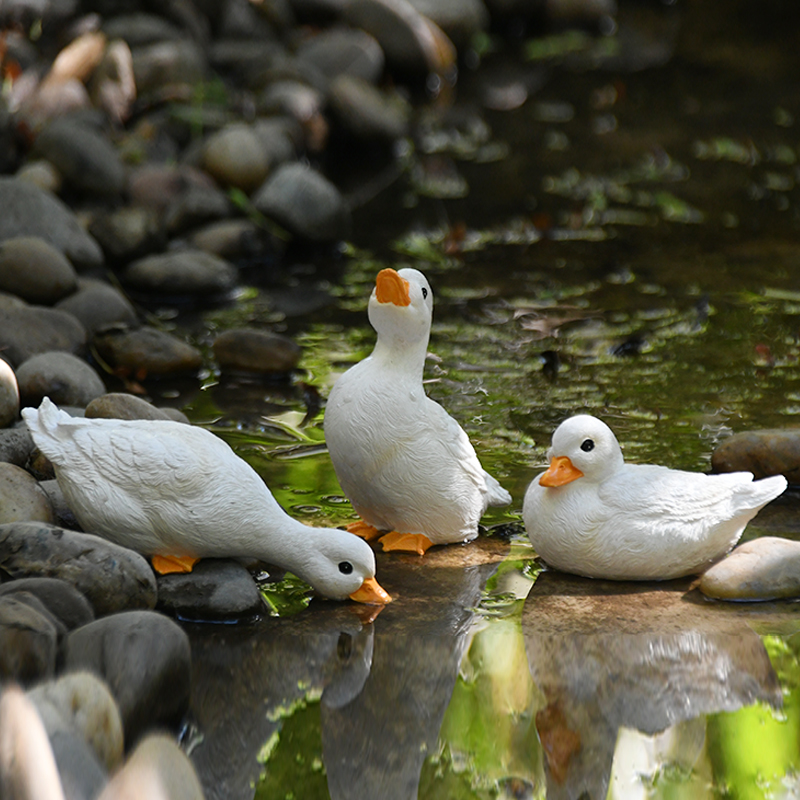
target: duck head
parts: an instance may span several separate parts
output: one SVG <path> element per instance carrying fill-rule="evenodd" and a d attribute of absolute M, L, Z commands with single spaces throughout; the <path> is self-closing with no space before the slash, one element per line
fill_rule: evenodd
<path fill-rule="evenodd" d="M 303 563 L 292 566 L 292 571 L 311 584 L 316 591 L 328 598 L 342 600 L 349 598 L 361 603 L 384 604 L 391 602 L 391 597 L 375 580 L 376 563 L 374 553 L 367 543 L 353 534 L 337 529 L 314 529 L 318 534 L 316 547 L 308 553 Z"/>
<path fill-rule="evenodd" d="M 429 283 L 423 274 L 416 269 L 405 268 L 398 271 L 388 268 L 380 271 L 376 280 L 376 284 L 369 301 L 368 314 L 370 322 L 377 332 L 379 339 L 389 345 L 396 344 L 400 346 L 423 343 L 426 348 L 430 332 L 433 307 L 433 296 Z"/>
<path fill-rule="evenodd" d="M 577 415 L 566 420 L 555 431 L 552 440 L 552 445 L 547 454 L 550 461 L 550 468 L 538 478 L 540 485 L 552 488 L 568 484 L 580 478 L 596 483 L 609 476 L 624 464 L 623 456 L 615 435 L 605 423 L 590 415 Z"/>

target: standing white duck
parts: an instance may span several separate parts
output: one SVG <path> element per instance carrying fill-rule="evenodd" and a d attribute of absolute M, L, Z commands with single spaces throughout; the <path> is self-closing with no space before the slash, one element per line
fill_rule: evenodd
<path fill-rule="evenodd" d="M 398 271 L 386 268 L 379 273 L 368 306 L 369 319 L 378 334 L 373 353 L 342 375 L 333 386 L 326 408 L 324 425 L 327 445 L 340 485 L 363 521 L 348 528 L 368 539 L 384 531 L 381 541 L 385 550 L 401 550 L 423 554 L 431 545 L 470 541 L 477 536 L 479 520 L 488 507 L 508 504 L 512 497 L 482 467 L 465 431 L 439 404 L 427 397 L 423 385 L 423 373 L 432 320 L 433 298 L 429 283 L 420 271 L 408 268 Z"/>
<path fill-rule="evenodd" d="M 301 577 L 325 597 L 383 604 L 391 599 L 375 579 L 375 555 L 367 544 L 344 530 L 312 528 L 292 519 L 281 508 L 257 473 L 222 440 L 201 427 L 170 421 L 72 418 L 45 397 L 38 409 L 26 408 L 21 412 L 37 446 L 53 463 L 58 481 L 67 502 L 84 529 L 153 558 L 154 567 L 158 572 L 189 571 L 196 560 L 205 557 L 256 558 L 282 567 Z"/>
<path fill-rule="evenodd" d="M 566 420 L 556 429 L 548 455 L 551 467 L 531 482 L 524 499 L 523 517 L 527 533 L 538 554 L 553 568 L 590 577 L 621 580 L 664 580 L 699 573 L 727 553 L 738 541 L 746 525 L 764 505 L 785 491 L 787 481 L 781 474 L 754 482 L 751 472 L 711 475 L 670 469 L 662 466 L 625 464 L 617 439 L 607 425 L 591 415 L 579 415 Z"/>

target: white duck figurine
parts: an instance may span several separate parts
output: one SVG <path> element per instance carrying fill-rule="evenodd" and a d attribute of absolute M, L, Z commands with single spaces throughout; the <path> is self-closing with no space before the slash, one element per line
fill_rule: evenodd
<path fill-rule="evenodd" d="M 423 553 L 432 545 L 471 541 L 477 536 L 479 520 L 488 507 L 508 504 L 512 497 L 482 467 L 465 431 L 441 406 L 426 395 L 423 385 L 423 373 L 432 320 L 433 294 L 424 274 L 411 268 L 399 270 L 385 269 L 378 274 L 368 307 L 369 320 L 377 332 L 377 342 L 371 355 L 350 369 L 335 382 L 327 403 L 324 426 L 327 445 L 340 485 L 363 521 L 347 528 L 369 539 L 382 532 L 383 549 Z"/>
<path fill-rule="evenodd" d="M 738 541 L 746 525 L 764 505 L 785 491 L 787 481 L 781 474 L 756 481 L 750 472 L 711 475 L 670 469 L 663 466 L 625 464 L 616 436 L 604 422 L 588 414 L 569 418 L 556 429 L 548 455 L 551 466 L 531 483 L 524 498 L 523 517 L 527 533 L 538 554 L 551 566 L 560 570 L 595 578 L 626 580 L 663 580 L 699 573 L 728 552 Z"/>
<path fill-rule="evenodd" d="M 159 572 L 188 571 L 197 559 L 205 557 L 252 557 L 286 568 L 312 585 L 320 594 L 333 599 L 351 598 L 366 603 L 387 603 L 392 598 L 375 582 L 375 555 L 367 543 L 343 530 L 311 528 L 286 515 L 258 474 L 221 439 L 200 427 L 173 421 L 93 419 L 71 417 L 45 397 L 38 409 L 26 408 L 21 412 L 37 446 L 52 462 L 65 499 L 85 531 L 101 535 L 118 544 L 153 557 L 154 568 Z"/>

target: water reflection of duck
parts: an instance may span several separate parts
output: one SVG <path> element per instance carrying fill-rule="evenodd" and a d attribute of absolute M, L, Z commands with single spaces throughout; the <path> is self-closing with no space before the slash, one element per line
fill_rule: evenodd
<path fill-rule="evenodd" d="M 523 508 L 525 526 L 534 548 L 549 565 L 561 570 L 591 577 L 628 580 L 668 579 L 701 572 L 735 545 L 748 521 L 767 503 L 783 492 L 788 482 L 780 475 L 755 481 L 748 472 L 713 475 L 674 470 L 662 466 L 625 464 L 617 439 L 606 423 L 586 414 L 567 419 L 555 430 L 549 454 L 551 467 L 532 482 L 526 493 Z"/>
<path fill-rule="evenodd" d="M 343 530 L 311 528 L 289 517 L 278 504 L 258 474 L 223 441 L 203 428 L 171 421 L 88 419 L 70 417 L 45 398 L 38 409 L 27 408 L 21 411 L 37 446 L 54 464 L 58 481 L 67 501 L 84 529 L 152 557 L 158 571 L 188 570 L 199 557 L 239 557 L 256 558 L 286 568 L 307 581 L 324 596 L 337 599 L 349 597 L 364 602 L 387 602 L 390 598 L 375 581 L 375 555 L 366 543 Z"/>
<path fill-rule="evenodd" d="M 447 412 L 425 394 L 422 379 L 432 319 L 433 297 L 427 279 L 416 269 L 384 269 L 379 273 L 369 303 L 369 318 L 378 335 L 373 353 L 339 378 L 331 392 L 325 415 L 326 442 L 341 486 L 363 521 L 351 529 L 370 539 L 381 531 L 389 533 L 380 538 L 385 549 L 424 553 L 431 545 L 470 541 L 477 536 L 479 519 L 489 506 L 509 504 L 511 496 L 483 469 L 465 432 Z"/>
<path fill-rule="evenodd" d="M 749 625 L 785 625 L 787 606 L 763 604 L 758 609 L 712 605 L 687 590 L 689 579 L 652 585 L 584 579 L 553 572 L 541 573 L 524 603 L 522 627 L 531 675 L 547 704 L 536 713 L 536 724 L 546 757 L 548 800 L 573 800 L 580 797 L 605 798 L 620 730 L 628 728 L 651 737 L 681 722 L 698 719 L 705 728 L 703 716 L 721 711 L 730 712 L 759 701 L 780 707 L 782 700 L 781 688 L 762 640 Z M 687 727 L 678 733 L 695 738 L 695 728 Z"/>

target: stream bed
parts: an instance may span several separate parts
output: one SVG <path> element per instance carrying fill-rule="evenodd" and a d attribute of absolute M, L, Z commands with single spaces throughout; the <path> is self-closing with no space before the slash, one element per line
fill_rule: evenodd
<path fill-rule="evenodd" d="M 453 103 L 430 106 L 414 147 L 364 179 L 350 157 L 336 177 L 356 203 L 352 239 L 334 252 L 299 256 L 285 279 L 253 283 L 231 306 L 179 316 L 173 324 L 204 347 L 213 333 L 249 321 L 291 334 L 303 347 L 302 369 L 290 386 L 210 374 L 200 391 L 169 389 L 166 398 L 220 435 L 259 471 L 288 512 L 312 525 L 345 524 L 354 518 L 324 450 L 324 400 L 337 376 L 370 352 L 375 337 L 366 317 L 367 298 L 380 268 L 413 266 L 426 273 L 436 298 L 426 388 L 467 430 L 485 467 L 513 494 L 512 506 L 485 515 L 486 534 L 473 544 L 434 549 L 424 557 L 378 553 L 378 578 L 396 600 L 372 618 L 360 608 L 313 599 L 291 580 L 264 592 L 273 615 L 238 625 L 189 625 L 194 670 L 191 709 L 183 737 L 210 799 L 341 798 L 787 798 L 800 796 L 800 608 L 796 603 L 726 604 L 706 600 L 686 581 L 638 584 L 591 581 L 548 571 L 536 558 L 519 523 L 524 488 L 543 466 L 553 428 L 571 413 L 590 412 L 610 423 L 630 461 L 708 472 L 713 448 L 733 431 L 796 426 L 800 408 L 800 83 L 799 12 L 783 3 L 623 3 L 608 36 L 561 32 L 482 53 L 479 69 L 462 68 Z M 800 538 L 800 505 L 792 488 L 748 526 L 745 539 L 762 534 Z"/>

